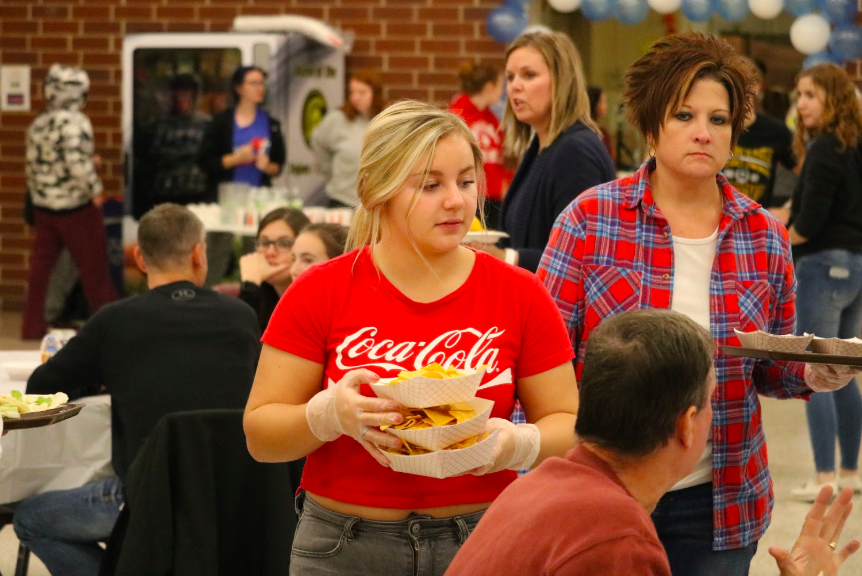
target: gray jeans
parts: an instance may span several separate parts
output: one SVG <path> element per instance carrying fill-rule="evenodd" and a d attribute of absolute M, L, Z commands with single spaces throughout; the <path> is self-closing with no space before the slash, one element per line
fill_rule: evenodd
<path fill-rule="evenodd" d="M 442 519 L 416 515 L 402 521 L 391 522 L 371 521 L 332 512 L 315 503 L 302 492 L 297 498 L 296 505 L 299 521 L 295 534 L 291 556 L 290 575 L 295 576 L 331 574 L 365 576 L 442 576 L 457 552 L 483 515 L 485 511 Z"/>

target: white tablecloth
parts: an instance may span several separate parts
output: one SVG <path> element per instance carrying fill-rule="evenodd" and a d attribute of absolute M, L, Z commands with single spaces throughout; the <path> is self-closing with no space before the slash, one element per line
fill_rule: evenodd
<path fill-rule="evenodd" d="M 75 400 L 86 404 L 85 408 L 75 417 L 57 424 L 40 428 L 11 431 L 1 440 L 3 452 L 0 462 L 0 504 L 16 502 L 30 496 L 49 491 L 78 487 L 95 478 L 110 474 L 111 440 L 110 395 L 102 395 Z M 32 361 L 38 363 L 39 351 L 0 351 L 0 393 L 8 393 L 13 389 L 24 391 L 27 382 L 10 380 L 1 365 L 8 361 L 21 362 Z"/>

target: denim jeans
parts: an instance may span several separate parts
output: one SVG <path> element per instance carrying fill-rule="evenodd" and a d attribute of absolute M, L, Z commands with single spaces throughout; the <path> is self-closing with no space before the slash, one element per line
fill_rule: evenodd
<path fill-rule="evenodd" d="M 712 484 L 706 483 L 681 490 L 668 492 L 662 497 L 652 515 L 659 538 L 664 546 L 669 560 L 672 574 L 690 576 L 746 576 L 757 548 L 756 542 L 744 548 L 731 550 L 713 551 L 713 507 Z"/>
<path fill-rule="evenodd" d="M 291 557 L 290 574 L 297 576 L 311 576 L 329 574 L 364 576 L 442 576 L 455 555 L 481 518 L 485 511 L 443 519 L 416 515 L 402 521 L 389 522 L 371 521 L 339 514 L 323 508 L 301 492 L 297 499 L 297 511 L 299 521 L 294 537 Z"/>
<path fill-rule="evenodd" d="M 49 492 L 29 498 L 21 502 L 14 510 L 14 528 L 17 535 L 46 566 L 53 576 L 94 576 L 98 574 L 103 552 L 98 542 L 108 540 L 119 515 L 124 499 L 121 481 L 116 475 L 101 480 L 75 489 Z"/>
<path fill-rule="evenodd" d="M 862 330 L 862 255 L 843 250 L 829 250 L 799 258 L 796 262 L 797 288 L 797 334 L 813 333 L 818 336 L 848 338 L 859 337 Z M 817 472 L 835 472 L 835 443 L 837 438 L 841 456 L 841 468 L 856 471 L 862 435 L 862 397 L 855 380 L 839 391 L 813 394 L 806 406 L 809 429 Z"/>

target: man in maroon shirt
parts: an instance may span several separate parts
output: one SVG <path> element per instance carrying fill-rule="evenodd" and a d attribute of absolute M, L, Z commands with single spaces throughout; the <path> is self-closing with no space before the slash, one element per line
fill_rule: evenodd
<path fill-rule="evenodd" d="M 586 575 L 643 575 L 671 576 L 668 561 L 649 515 L 666 491 L 692 471 L 703 453 L 712 420 L 711 401 L 716 382 L 712 361 L 715 346 L 709 333 L 686 316 L 667 310 L 647 309 L 623 313 L 603 322 L 588 342 L 585 358 L 576 431 L 580 443 L 563 458 L 552 458 L 508 487 L 488 510 L 445 574 L 477 576 L 497 574 Z M 770 549 L 783 575 L 818 573 L 818 569 L 835 569 L 860 546 L 855 540 L 833 553 L 851 505 L 852 490 L 844 490 L 827 512 L 831 489 L 824 489 L 814 504 L 792 553 L 778 547 Z"/>

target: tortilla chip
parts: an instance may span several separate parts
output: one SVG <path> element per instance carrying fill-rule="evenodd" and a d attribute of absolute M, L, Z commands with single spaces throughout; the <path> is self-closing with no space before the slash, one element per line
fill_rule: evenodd
<path fill-rule="evenodd" d="M 420 430 L 438 426 L 454 425 L 464 422 L 476 416 L 476 412 L 468 404 L 458 403 L 460 404 L 443 405 L 432 408 L 414 408 L 404 409 L 400 411 L 404 419 L 401 423 L 380 425 L 380 429 L 385 430 L 389 428 L 400 430 Z"/>
<path fill-rule="evenodd" d="M 401 371 L 398 376 L 388 383 L 390 385 L 399 382 L 417 377 L 423 377 L 435 379 L 441 379 L 464 376 L 464 374 L 455 368 L 449 367 L 444 367 L 437 363 L 433 363 L 415 371 Z"/>

